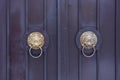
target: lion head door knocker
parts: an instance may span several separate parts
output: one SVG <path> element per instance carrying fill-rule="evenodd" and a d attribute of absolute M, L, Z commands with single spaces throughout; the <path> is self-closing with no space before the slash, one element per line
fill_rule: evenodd
<path fill-rule="evenodd" d="M 95 47 L 97 43 L 97 37 L 95 33 L 91 31 L 86 31 L 85 33 L 84 31 L 80 37 L 80 42 L 82 46 L 82 52 L 85 57 L 91 57 L 95 54 L 96 50 Z M 85 54 L 85 48 L 86 50 L 93 49 L 93 53 L 90 55 L 89 56 Z"/>
<path fill-rule="evenodd" d="M 27 42 L 30 48 L 29 51 L 30 55 L 34 58 L 38 58 L 42 55 L 43 51 L 42 47 L 43 47 L 45 43 L 44 39 L 44 35 L 42 33 L 38 32 L 33 32 L 29 34 L 27 40 Z M 40 50 L 40 51 L 39 55 L 35 56 L 33 56 L 31 50 Z"/>
<path fill-rule="evenodd" d="M 83 56 L 88 57 L 93 57 L 96 52 L 96 51 L 101 43 L 101 37 L 99 33 L 99 32 L 94 29 L 90 28 L 86 28 L 88 29 L 84 29 L 79 32 L 76 39 L 78 47 L 78 49 L 79 47 L 81 51 L 83 55 Z"/>

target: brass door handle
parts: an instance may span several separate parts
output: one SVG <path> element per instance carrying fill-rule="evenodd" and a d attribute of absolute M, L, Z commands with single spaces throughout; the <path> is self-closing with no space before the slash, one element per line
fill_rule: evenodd
<path fill-rule="evenodd" d="M 90 49 L 96 46 L 97 42 L 97 37 L 95 33 L 91 31 L 86 31 L 85 33 L 84 31 L 80 37 L 80 42 L 83 47 L 87 49 Z"/>
<path fill-rule="evenodd" d="M 33 32 L 29 34 L 27 40 L 28 46 L 30 47 L 29 51 L 30 55 L 34 58 L 39 58 L 42 54 L 43 52 L 42 47 L 43 47 L 45 42 L 44 39 L 44 35 L 42 33 L 38 32 Z M 32 49 L 36 50 L 40 49 L 41 51 L 39 55 L 37 56 L 33 56 L 31 52 Z"/>
<path fill-rule="evenodd" d="M 82 52 L 85 57 L 91 57 L 95 54 L 96 50 L 95 47 L 98 41 L 97 42 L 98 39 L 95 33 L 91 31 L 86 31 L 82 33 L 80 37 L 80 42 L 83 48 L 82 47 Z M 93 53 L 90 55 L 89 56 L 85 54 L 84 50 L 86 49 L 89 50 L 89 49 L 93 49 Z"/>
<path fill-rule="evenodd" d="M 85 57 L 93 57 L 96 52 L 99 48 L 102 42 L 102 38 L 100 34 L 96 29 L 91 27 L 86 27 L 88 28 L 81 29 L 78 33 L 76 37 L 76 42 L 77 46 L 80 50 L 80 51 L 83 55 Z"/>

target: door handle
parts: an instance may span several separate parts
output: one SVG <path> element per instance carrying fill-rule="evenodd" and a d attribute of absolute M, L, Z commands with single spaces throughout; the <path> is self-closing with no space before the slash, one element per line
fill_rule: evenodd
<path fill-rule="evenodd" d="M 81 51 L 83 55 L 83 56 L 88 57 L 93 57 L 98 49 L 99 49 L 100 44 L 102 43 L 102 39 L 100 34 L 95 28 L 87 27 L 88 28 L 81 29 L 78 33 L 76 39 L 77 46 Z"/>
<path fill-rule="evenodd" d="M 91 31 L 86 31 L 82 33 L 80 37 L 80 42 L 82 46 L 82 52 L 85 57 L 90 57 L 94 56 L 94 55 L 96 51 L 95 47 L 97 43 L 98 38 L 97 37 L 95 33 Z M 87 50 L 93 49 L 93 50 L 92 54 L 88 56 L 89 55 L 86 55 L 84 50 L 86 49 Z"/>
<path fill-rule="evenodd" d="M 35 58 L 39 58 L 42 54 L 43 52 L 42 47 L 43 47 L 45 42 L 44 39 L 44 35 L 42 33 L 38 32 L 33 32 L 29 34 L 27 39 L 27 43 L 30 48 L 29 47 L 29 52 L 32 57 Z M 39 50 L 40 48 L 40 54 L 37 56 L 33 56 L 31 51 L 32 49 L 35 50 Z"/>

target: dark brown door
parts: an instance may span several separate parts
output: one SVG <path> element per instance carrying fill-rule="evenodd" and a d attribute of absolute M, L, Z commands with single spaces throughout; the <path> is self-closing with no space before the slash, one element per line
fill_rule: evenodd
<path fill-rule="evenodd" d="M 0 80 L 120 80 L 120 23 L 120 0 L 0 0 Z M 83 50 L 79 47 L 80 43 L 76 43 L 76 36 L 80 33 L 86 29 L 95 31 L 95 34 L 98 33 L 100 34 L 98 36 L 101 43 L 95 52 L 95 55 L 89 58 L 83 55 L 81 50 Z M 29 53 L 29 47 L 27 43 L 27 39 L 28 35 L 33 32 L 42 32 L 45 37 L 45 44 L 43 50 L 43 54 L 38 58 L 33 58 Z M 35 52 L 33 49 L 33 53 L 39 53 L 39 51 Z"/>

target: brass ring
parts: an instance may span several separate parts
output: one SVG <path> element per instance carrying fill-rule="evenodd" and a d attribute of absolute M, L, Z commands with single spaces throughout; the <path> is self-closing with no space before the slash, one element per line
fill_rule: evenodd
<path fill-rule="evenodd" d="M 86 57 L 88 58 L 93 57 L 96 52 L 96 50 L 93 46 L 92 50 L 93 48 L 93 53 L 90 55 L 89 56 L 85 54 L 84 50 L 85 48 L 83 46 L 82 50 L 82 54 Z"/>
<path fill-rule="evenodd" d="M 43 52 L 42 48 L 40 47 L 39 49 L 41 50 L 40 54 L 37 56 L 33 56 L 31 52 L 31 50 L 32 48 L 29 49 L 29 53 L 31 57 L 36 58 L 42 57 L 41 56 Z"/>

